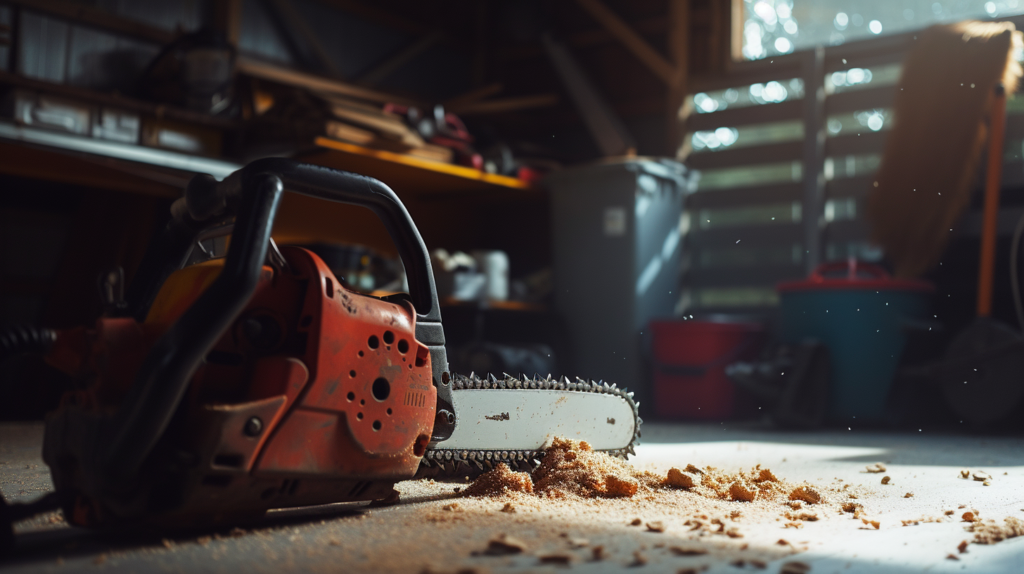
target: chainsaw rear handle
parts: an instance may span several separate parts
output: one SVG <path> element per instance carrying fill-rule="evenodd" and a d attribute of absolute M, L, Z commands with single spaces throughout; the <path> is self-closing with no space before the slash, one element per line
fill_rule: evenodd
<path fill-rule="evenodd" d="M 114 420 L 97 463 L 112 495 L 131 496 L 129 485 L 168 426 L 188 388 L 189 382 L 213 346 L 239 315 L 255 291 L 268 248 L 273 224 L 284 189 L 310 196 L 368 207 L 381 218 L 397 247 L 408 274 L 411 298 L 417 311 L 417 339 L 430 347 L 435 377 L 447 369 L 439 307 L 428 252 L 405 207 L 393 191 L 377 179 L 277 158 L 257 160 L 219 182 L 206 174 L 192 178 L 183 197 L 172 206 L 172 219 L 166 231 L 151 247 L 129 292 L 126 313 L 142 321 L 166 277 L 181 267 L 199 234 L 235 217 L 232 239 L 221 274 L 162 336 L 148 354 Z"/>

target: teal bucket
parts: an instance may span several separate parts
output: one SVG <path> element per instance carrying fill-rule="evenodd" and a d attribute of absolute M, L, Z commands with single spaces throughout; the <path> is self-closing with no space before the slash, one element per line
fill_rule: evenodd
<path fill-rule="evenodd" d="M 780 284 L 781 334 L 783 342 L 796 343 L 806 339 L 817 339 L 830 350 L 831 372 L 828 396 L 828 418 L 833 421 L 874 422 L 883 417 L 888 396 L 910 327 L 927 319 L 930 295 L 935 289 L 925 281 L 894 279 L 881 267 L 852 260 L 822 264 L 805 280 Z"/>

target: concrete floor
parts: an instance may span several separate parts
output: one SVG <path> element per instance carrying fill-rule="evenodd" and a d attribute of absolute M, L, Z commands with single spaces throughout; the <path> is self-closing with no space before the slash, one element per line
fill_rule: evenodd
<path fill-rule="evenodd" d="M 797 560 L 811 566 L 810 572 L 1024 572 L 1024 536 L 988 546 L 972 544 L 964 554 L 957 554 L 956 545 L 973 537 L 958 520 L 903 526 L 901 520 L 943 516 L 943 511 L 964 505 L 1000 522 L 1005 516 L 1024 517 L 1024 438 L 833 430 L 811 434 L 779 432 L 755 426 L 646 424 L 634 465 L 660 471 L 689 462 L 735 470 L 762 464 L 789 481 L 827 485 L 841 481 L 862 486 L 867 494 L 860 500 L 881 529 L 862 527 L 848 516 L 830 516 L 792 531 L 773 521 L 744 526 L 744 542 L 726 540 L 707 556 L 676 558 L 651 541 L 662 535 L 694 542 L 693 536 L 673 528 L 669 511 L 650 506 L 638 507 L 645 517 L 665 520 L 670 527 L 665 534 L 653 535 L 614 519 L 602 519 L 601 502 L 594 502 L 592 517 L 510 515 L 487 510 L 470 519 L 433 522 L 430 515 L 450 498 L 452 486 L 420 482 L 399 484 L 403 501 L 392 507 L 370 508 L 358 503 L 272 513 L 260 524 L 242 531 L 189 533 L 168 538 L 115 536 L 70 528 L 54 517 L 19 525 L 18 548 L 0 561 L 0 572 L 122 571 L 127 572 L 313 571 L 346 572 L 455 572 L 466 567 L 478 572 L 519 572 L 579 570 L 589 572 L 677 572 L 681 569 L 707 567 L 707 572 L 780 571 L 784 563 Z M 5 424 L 0 426 L 0 489 L 8 500 L 28 500 L 51 488 L 47 469 L 40 459 L 41 425 Z M 606 546 L 610 558 L 600 562 L 577 561 L 570 567 L 539 565 L 536 553 L 498 558 L 474 555 L 495 533 L 504 532 L 529 540 L 536 547 L 555 544 L 536 533 L 553 528 Z M 768 555 L 766 570 L 734 565 L 735 558 L 760 548 L 768 550 L 783 535 L 801 551 L 791 556 Z M 991 487 L 957 478 L 961 468 L 982 469 L 993 476 Z M 864 473 L 866 463 L 885 462 L 893 484 L 882 487 L 877 474 Z M 642 567 L 630 566 L 633 548 L 645 548 L 650 561 Z"/>

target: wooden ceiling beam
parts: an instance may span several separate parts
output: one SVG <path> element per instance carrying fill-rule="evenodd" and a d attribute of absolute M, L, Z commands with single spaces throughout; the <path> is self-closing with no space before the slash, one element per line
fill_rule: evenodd
<path fill-rule="evenodd" d="M 676 74 L 675 66 L 650 45 L 646 40 L 610 9 L 600 0 L 575 0 L 582 7 L 653 73 L 667 85 L 672 86 Z"/>

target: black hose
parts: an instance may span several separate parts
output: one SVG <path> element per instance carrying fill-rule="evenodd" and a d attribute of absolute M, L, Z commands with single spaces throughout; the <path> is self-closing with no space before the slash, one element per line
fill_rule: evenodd
<path fill-rule="evenodd" d="M 57 335 L 56 330 L 50 329 L 22 326 L 13 326 L 0 329 L 0 360 L 19 354 L 35 354 L 39 355 L 46 354 L 56 341 Z"/>

